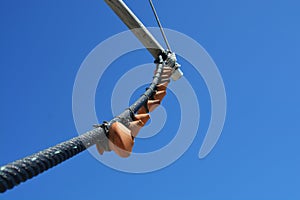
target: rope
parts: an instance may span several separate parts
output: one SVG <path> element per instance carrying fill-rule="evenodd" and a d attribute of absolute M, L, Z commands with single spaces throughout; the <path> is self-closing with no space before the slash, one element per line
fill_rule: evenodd
<path fill-rule="evenodd" d="M 107 140 L 105 135 L 103 129 L 99 128 L 88 132 L 84 134 L 44 150 L 32 155 L 8 164 L 0 168 L 0 192 L 2 193 L 9 189 L 11 189 L 15 186 L 49 169 L 70 158 L 78 154 L 93 145 L 100 142 L 104 143 L 103 141 Z"/>
<path fill-rule="evenodd" d="M 150 86 L 142 96 L 133 104 L 121 114 L 117 117 L 116 117 L 108 123 L 105 123 L 90 131 L 86 133 L 69 140 L 61 143 L 32 155 L 5 165 L 0 168 L 0 193 L 4 193 L 6 190 L 11 189 L 19 184 L 28 180 L 35 176 L 36 176 L 66 160 L 76 155 L 90 147 L 95 144 L 101 144 L 105 151 L 109 151 L 108 140 L 106 135 L 108 126 L 117 121 L 120 121 L 124 124 L 128 123 L 133 120 L 132 117 L 133 112 L 135 113 L 139 108 L 147 103 L 149 97 L 150 97 L 154 94 L 156 85 L 157 85 L 160 79 L 164 65 L 164 63 L 161 55 L 160 54 L 158 61 L 157 71 Z"/>

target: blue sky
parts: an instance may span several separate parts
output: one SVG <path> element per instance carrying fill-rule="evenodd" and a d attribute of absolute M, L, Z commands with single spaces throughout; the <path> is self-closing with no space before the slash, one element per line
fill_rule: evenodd
<path fill-rule="evenodd" d="M 300 199 L 299 182 L 300 160 L 298 154 L 299 150 L 300 128 L 299 123 L 300 107 L 299 81 L 300 51 L 299 2 L 295 0 L 277 1 L 240 1 L 236 0 L 224 1 L 199 1 L 187 2 L 175 0 L 173 1 L 153 1 L 164 26 L 184 33 L 198 41 L 207 51 L 215 61 L 223 78 L 227 95 L 227 118 L 220 140 L 209 156 L 202 160 L 198 159 L 198 152 L 210 119 L 210 104 L 207 89 L 201 77 L 195 77 L 192 69 L 183 59 L 183 71 L 194 86 L 201 103 L 201 121 L 197 136 L 190 148 L 181 158 L 171 165 L 161 170 L 145 174 L 129 174 L 110 169 L 91 156 L 87 151 L 1 195 L 0 199 L 10 200 L 15 199 L 118 199 L 122 198 L 139 199 L 167 198 L 180 199 L 187 197 L 191 199 Z M 4 1 L 0 2 L 0 22 L 1 26 L 0 39 L 0 89 L 1 93 L 0 104 L 0 166 L 78 135 L 73 121 L 72 110 L 72 90 L 77 71 L 87 54 L 102 41 L 115 34 L 127 29 L 103 1 L 39 1 L 35 0 L 23 1 Z M 157 26 L 147 1 L 125 1 L 147 26 Z M 152 57 L 145 50 L 121 58 L 116 64 L 123 62 L 126 69 L 139 64 L 152 62 Z M 160 134 L 162 139 L 155 143 L 146 144 L 146 150 L 152 150 L 165 144 L 171 137 L 175 128 L 171 126 L 178 118 L 172 117 Z M 101 104 L 109 103 L 111 97 L 101 97 L 101 93 L 97 93 L 97 113 L 101 111 Z M 165 106 L 170 109 L 177 103 L 171 94 Z M 112 113 L 99 113 L 99 120 L 111 119 Z M 137 141 L 136 149 L 146 151 Z M 107 72 L 109 77 L 116 74 L 113 70 Z M 176 109 L 169 111 L 176 116 Z"/>

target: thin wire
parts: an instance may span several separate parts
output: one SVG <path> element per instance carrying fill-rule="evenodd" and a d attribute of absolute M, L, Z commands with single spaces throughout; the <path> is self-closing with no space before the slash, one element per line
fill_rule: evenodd
<path fill-rule="evenodd" d="M 158 17 L 157 13 L 153 4 L 152 0 L 149 0 L 149 2 L 151 6 L 152 10 L 154 14 L 159 27 L 164 40 L 166 44 L 169 51 L 171 51 L 171 49 L 166 36 L 162 26 Z"/>

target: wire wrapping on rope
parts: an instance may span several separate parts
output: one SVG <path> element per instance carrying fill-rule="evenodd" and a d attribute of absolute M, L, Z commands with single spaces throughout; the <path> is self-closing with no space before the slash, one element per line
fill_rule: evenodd
<path fill-rule="evenodd" d="M 15 186 L 43 172 L 76 155 L 93 145 L 100 142 L 105 144 L 106 137 L 104 133 L 103 129 L 99 128 L 90 131 L 84 134 L 44 150 L 32 155 L 5 165 L 0 168 L 0 192 L 2 193 L 9 189 L 11 189 Z"/>
<path fill-rule="evenodd" d="M 32 155 L 5 165 L 0 168 L 0 193 L 4 192 L 35 176 L 78 154 L 83 151 L 95 144 L 101 144 L 105 150 L 109 150 L 108 144 L 108 140 L 103 126 L 100 126 L 86 133 L 69 140 L 61 143 Z M 110 125 L 115 122 L 120 120 L 124 123 L 132 121 L 132 115 L 141 107 L 146 104 L 148 100 L 155 92 L 155 86 L 159 83 L 162 72 L 164 65 L 163 57 L 160 54 L 157 64 L 157 70 L 151 84 L 144 94 L 133 104 L 120 115 L 109 122 Z"/>

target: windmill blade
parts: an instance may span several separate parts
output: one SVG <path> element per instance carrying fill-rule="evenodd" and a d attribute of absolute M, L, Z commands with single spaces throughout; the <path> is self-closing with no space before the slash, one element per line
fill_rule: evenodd
<path fill-rule="evenodd" d="M 154 37 L 138 18 L 136 16 L 128 7 L 122 0 L 104 0 L 110 7 L 126 25 L 134 34 L 139 40 L 148 50 L 155 59 L 157 59 L 159 55 L 163 52 L 164 52 L 164 48 L 162 46 Z"/>

